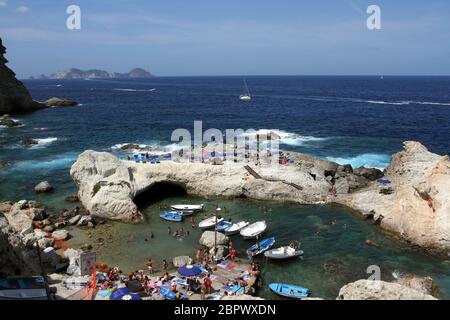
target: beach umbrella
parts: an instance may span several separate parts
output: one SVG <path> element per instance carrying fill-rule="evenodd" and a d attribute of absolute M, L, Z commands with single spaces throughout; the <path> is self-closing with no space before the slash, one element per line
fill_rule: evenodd
<path fill-rule="evenodd" d="M 382 184 L 385 185 L 390 184 L 391 182 L 390 180 L 386 179 L 378 179 L 377 182 Z"/>
<path fill-rule="evenodd" d="M 142 300 L 140 296 L 131 292 L 129 289 L 124 287 L 125 288 L 120 288 L 115 291 L 111 294 L 110 300 Z"/>
<path fill-rule="evenodd" d="M 188 265 L 184 266 L 183 266 L 178 269 L 178 273 L 182 276 L 184 276 L 189 277 L 198 275 L 202 272 L 200 268 L 196 266 Z"/>

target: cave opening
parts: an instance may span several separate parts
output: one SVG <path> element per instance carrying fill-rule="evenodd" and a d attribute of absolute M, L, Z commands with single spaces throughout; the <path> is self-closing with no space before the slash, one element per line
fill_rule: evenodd
<path fill-rule="evenodd" d="M 185 185 L 181 183 L 168 181 L 160 181 L 162 182 L 157 182 L 151 185 L 145 190 L 138 194 L 133 200 L 139 209 L 143 209 L 154 204 L 159 202 L 167 198 L 183 196 L 187 195 L 187 193 Z"/>

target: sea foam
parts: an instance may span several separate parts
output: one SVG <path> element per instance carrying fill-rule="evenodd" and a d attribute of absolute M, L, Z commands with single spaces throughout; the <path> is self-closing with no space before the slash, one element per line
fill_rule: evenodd
<path fill-rule="evenodd" d="M 325 157 L 329 161 L 335 162 L 342 165 L 347 164 L 351 164 L 353 168 L 355 168 L 363 166 L 369 168 L 376 168 L 382 170 L 388 166 L 390 161 L 390 156 L 385 154 L 374 154 L 366 153 L 368 154 L 363 154 L 352 157 Z"/>

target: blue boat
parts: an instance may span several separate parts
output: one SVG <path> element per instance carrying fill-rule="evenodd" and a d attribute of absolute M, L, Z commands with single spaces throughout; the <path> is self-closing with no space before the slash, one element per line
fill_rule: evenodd
<path fill-rule="evenodd" d="M 221 232 L 225 231 L 233 225 L 233 223 L 232 222 L 223 220 L 224 221 L 219 222 L 216 226 L 216 231 Z"/>
<path fill-rule="evenodd" d="M 160 217 L 165 220 L 169 221 L 180 222 L 183 220 L 183 215 L 177 212 L 169 211 L 163 211 L 165 212 L 161 212 Z"/>
<path fill-rule="evenodd" d="M 285 297 L 297 299 L 307 298 L 311 293 L 311 291 L 307 288 L 302 287 L 288 284 L 276 283 L 272 283 L 268 285 L 270 286 L 269 287 L 274 293 Z"/>
<path fill-rule="evenodd" d="M 252 246 L 247 250 L 247 254 L 252 256 L 256 256 L 264 252 L 269 249 L 274 245 L 275 241 L 275 237 L 271 237 L 271 238 L 264 239 L 259 242 L 259 243 Z"/>

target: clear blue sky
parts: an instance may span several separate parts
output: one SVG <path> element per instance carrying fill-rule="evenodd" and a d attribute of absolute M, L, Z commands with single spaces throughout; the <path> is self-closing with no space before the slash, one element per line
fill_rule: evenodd
<path fill-rule="evenodd" d="M 137 66 L 143 67 L 160 76 L 185 75 L 257 75 L 402 74 L 450 75 L 450 1 L 446 0 L 285 0 L 275 1 L 253 0 L 145 0 L 0 0 L 0 35 L 8 49 L 7 59 L 20 78 L 72 67 L 103 69 L 122 72 Z M 82 30 L 71 31 L 66 28 L 66 7 L 70 4 L 80 5 L 82 12 Z M 371 31 L 366 28 L 366 9 L 369 4 L 378 4 L 382 11 L 382 30 Z"/>

